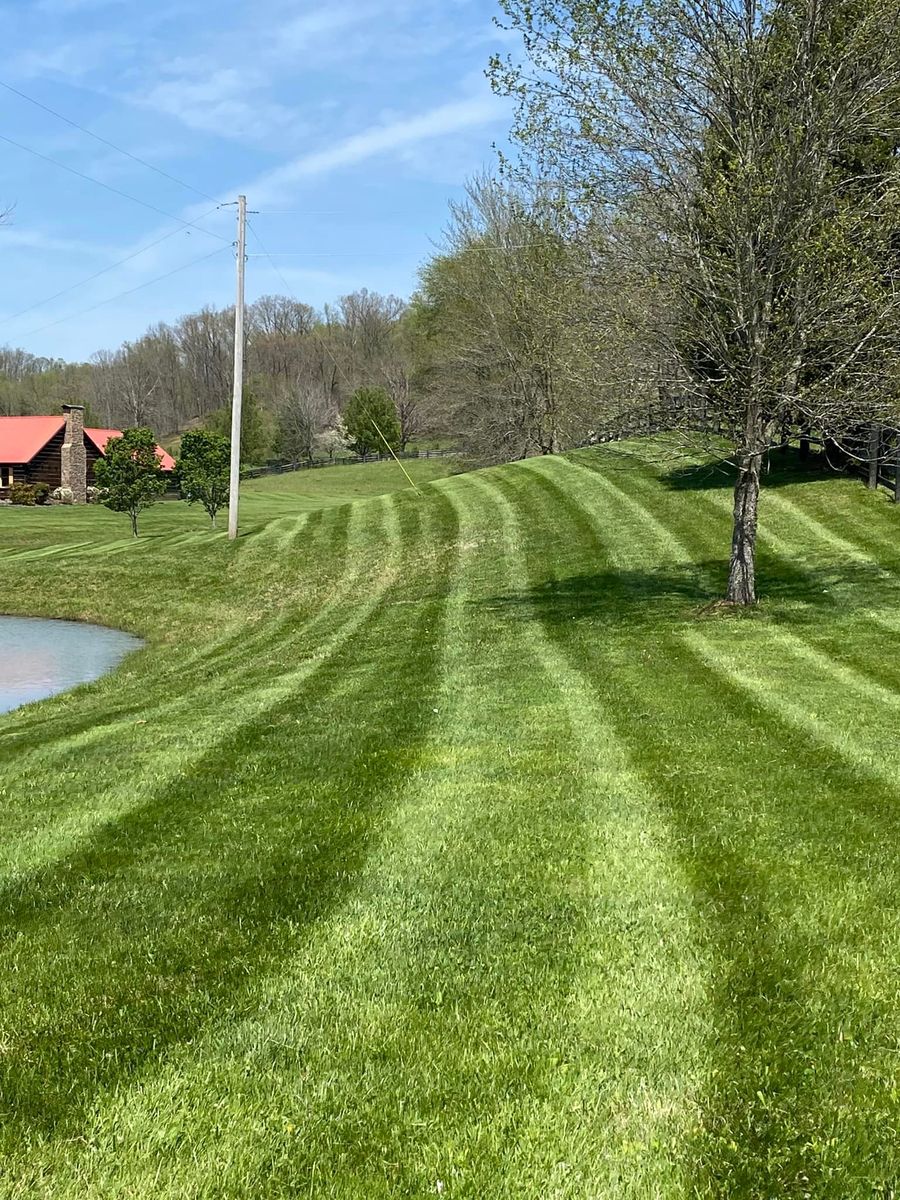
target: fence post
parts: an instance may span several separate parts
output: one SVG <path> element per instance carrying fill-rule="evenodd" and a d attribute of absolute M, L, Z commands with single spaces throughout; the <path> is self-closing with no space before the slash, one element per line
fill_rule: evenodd
<path fill-rule="evenodd" d="M 878 489 L 878 465 L 880 442 L 880 428 L 877 423 L 873 422 L 870 427 L 868 450 L 868 478 L 867 485 L 870 490 Z"/>

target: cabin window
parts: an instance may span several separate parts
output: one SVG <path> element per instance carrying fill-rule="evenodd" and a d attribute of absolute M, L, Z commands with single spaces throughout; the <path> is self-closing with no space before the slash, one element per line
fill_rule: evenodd
<path fill-rule="evenodd" d="M 0 487 L 8 488 L 11 487 L 14 481 L 13 468 L 10 466 L 0 466 Z"/>

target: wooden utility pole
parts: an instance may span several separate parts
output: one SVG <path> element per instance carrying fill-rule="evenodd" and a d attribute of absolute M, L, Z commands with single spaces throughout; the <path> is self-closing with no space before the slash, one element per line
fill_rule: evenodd
<path fill-rule="evenodd" d="M 232 410 L 228 527 L 228 537 L 232 540 L 237 537 L 238 529 L 243 385 L 246 230 L 247 203 L 246 197 L 241 195 L 238 200 L 237 277 L 237 286 L 235 312 L 233 396 Z"/>

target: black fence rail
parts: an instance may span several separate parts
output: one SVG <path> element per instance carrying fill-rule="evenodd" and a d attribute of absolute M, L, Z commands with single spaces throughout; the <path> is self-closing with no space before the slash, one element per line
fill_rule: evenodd
<path fill-rule="evenodd" d="M 876 421 L 845 432 L 837 439 L 800 420 L 785 422 L 782 428 L 781 447 L 798 446 L 801 457 L 808 456 L 812 447 L 817 447 L 837 471 L 851 471 L 862 476 L 871 490 L 884 487 L 890 491 L 895 502 L 900 503 L 900 428 Z M 719 416 L 708 413 L 703 403 L 657 402 L 632 409 L 607 426 L 592 433 L 582 445 L 589 446 L 678 431 L 709 436 L 728 436 L 729 430 Z"/>
<path fill-rule="evenodd" d="M 241 472 L 241 479 L 249 479 L 304 470 L 364 464 L 378 462 L 393 461 L 395 458 L 402 461 L 451 457 L 458 456 L 458 451 L 451 449 L 438 450 L 398 451 L 396 455 L 384 453 L 356 456 L 274 462 L 259 467 L 243 468 Z"/>

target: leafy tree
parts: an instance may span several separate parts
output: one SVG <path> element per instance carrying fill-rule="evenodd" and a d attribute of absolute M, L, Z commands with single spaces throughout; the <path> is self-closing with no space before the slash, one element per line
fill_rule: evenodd
<path fill-rule="evenodd" d="M 468 454 L 483 462 L 508 461 L 539 453 L 550 454 L 583 441 L 598 419 L 597 375 L 601 362 L 610 369 L 626 362 L 625 355 L 611 356 L 605 297 L 589 263 L 546 199 L 481 174 L 468 183 L 464 200 L 451 205 L 451 219 L 445 238 L 445 250 L 422 269 L 420 290 L 405 321 L 412 338 L 413 366 L 417 382 L 439 397 L 442 411 L 449 420 L 447 431 L 460 440 Z"/>
<path fill-rule="evenodd" d="M 270 447 L 271 438 L 266 419 L 255 393 L 251 389 L 246 389 L 243 398 L 241 416 L 241 464 L 257 465 L 263 462 Z M 231 406 L 211 412 L 205 421 L 206 429 L 228 439 L 230 445 L 231 429 Z"/>
<path fill-rule="evenodd" d="M 166 482 L 157 455 L 156 439 L 151 430 L 139 427 L 125 430 L 121 437 L 111 438 L 107 443 L 104 457 L 95 465 L 95 478 L 105 492 L 102 503 L 113 511 L 126 513 L 130 516 L 133 536 L 138 537 L 138 517 L 140 512 L 154 503 L 165 492 Z"/>
<path fill-rule="evenodd" d="M 396 448 L 400 441 L 400 427 L 395 406 L 387 392 L 380 388 L 360 388 L 353 394 L 344 413 L 343 420 L 353 449 L 360 455 Z"/>
<path fill-rule="evenodd" d="M 210 518 L 212 526 L 215 527 L 217 512 L 229 503 L 230 448 L 228 439 L 209 430 L 199 429 L 186 432 L 182 437 L 177 467 L 182 497 L 190 504 L 200 502 Z"/>

